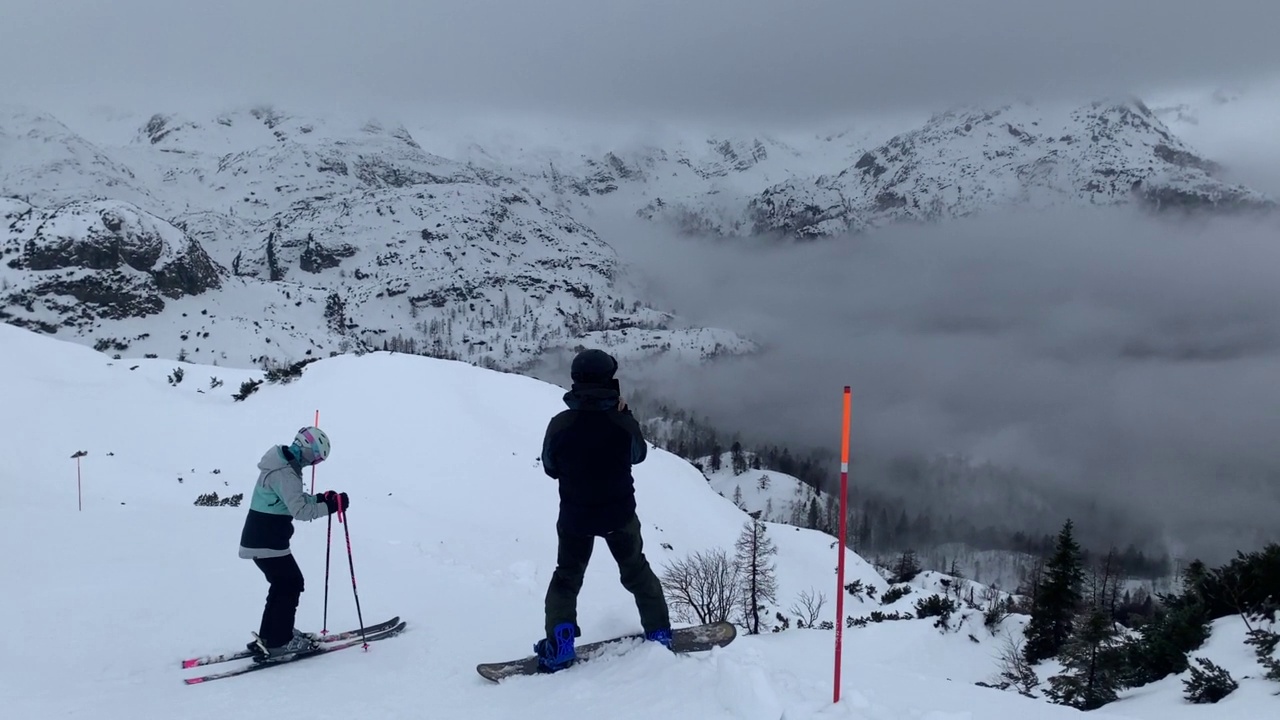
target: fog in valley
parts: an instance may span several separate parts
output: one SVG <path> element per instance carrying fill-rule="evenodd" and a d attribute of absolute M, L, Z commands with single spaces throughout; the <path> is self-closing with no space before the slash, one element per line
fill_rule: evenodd
<path fill-rule="evenodd" d="M 600 231 L 629 263 L 646 292 L 693 324 L 734 328 L 763 343 L 759 356 L 714 362 L 700 369 L 623 368 L 623 380 L 709 417 L 718 427 L 764 441 L 839 449 L 840 389 L 853 386 L 853 449 L 866 471 L 853 482 L 890 483 L 893 477 L 881 462 L 900 456 L 954 453 L 1016 471 L 1024 493 L 1068 500 L 1083 514 L 1096 502 L 1171 552 L 1227 553 L 1278 533 L 1274 520 L 1280 508 L 1280 277 L 1280 226 L 1273 220 L 1153 218 L 1126 208 L 1039 214 L 1005 213 L 929 226 L 907 226 L 814 242 L 681 238 L 629 220 L 601 224 Z M 1003 522 L 1015 498 L 996 496 L 962 502 Z M 1043 517 L 1061 522 L 1067 507 L 1058 502 Z M 938 504 L 939 498 L 916 498 L 922 508 Z"/>

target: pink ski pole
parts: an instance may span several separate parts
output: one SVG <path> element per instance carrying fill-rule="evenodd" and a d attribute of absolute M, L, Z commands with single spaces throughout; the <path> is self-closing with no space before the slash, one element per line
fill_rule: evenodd
<path fill-rule="evenodd" d="M 368 645 L 367 638 L 364 631 L 364 626 L 361 613 L 351 547 L 348 522 L 346 521 L 345 512 L 342 504 L 341 495 L 339 495 L 337 501 L 339 521 L 343 526 L 345 535 L 354 597 L 357 611 L 357 615 L 361 630 L 361 635 L 363 642 L 363 649 L 368 650 Z"/>

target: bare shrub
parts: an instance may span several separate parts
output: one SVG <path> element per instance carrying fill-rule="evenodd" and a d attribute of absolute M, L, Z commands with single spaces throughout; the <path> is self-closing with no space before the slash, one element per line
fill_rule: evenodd
<path fill-rule="evenodd" d="M 697 552 L 680 560 L 665 564 L 661 579 L 670 609 L 679 621 L 704 623 L 728 621 L 742 601 L 742 573 L 739 564 L 722 549 Z"/>

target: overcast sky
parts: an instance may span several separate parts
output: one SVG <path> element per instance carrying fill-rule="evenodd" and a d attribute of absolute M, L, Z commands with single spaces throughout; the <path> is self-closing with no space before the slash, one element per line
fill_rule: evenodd
<path fill-rule="evenodd" d="M 854 112 L 932 109 L 954 102 L 1012 95 L 1087 96 L 1197 83 L 1228 83 L 1280 69 L 1280 3 L 1273 0 L 932 0 L 229 0 L 177 3 L 167 0 L 0 0 L 0 98 L 28 102 L 83 101 L 166 104 L 193 96 L 243 101 L 363 103 L 390 107 L 416 104 L 627 117 L 694 118 L 803 122 Z"/>

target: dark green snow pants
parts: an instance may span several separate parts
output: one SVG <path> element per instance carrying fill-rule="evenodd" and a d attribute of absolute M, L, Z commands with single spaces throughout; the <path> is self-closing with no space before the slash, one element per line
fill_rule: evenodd
<path fill-rule="evenodd" d="M 668 610 L 661 583 L 644 556 L 640 521 L 634 514 L 621 528 L 603 536 L 619 568 L 621 584 L 634 595 L 643 630 L 647 632 L 670 627 Z M 577 624 L 577 600 L 594 546 L 595 536 L 566 534 L 557 523 L 558 546 L 557 565 L 548 588 L 545 600 L 546 634 L 552 638 L 554 626 L 566 622 Z"/>

